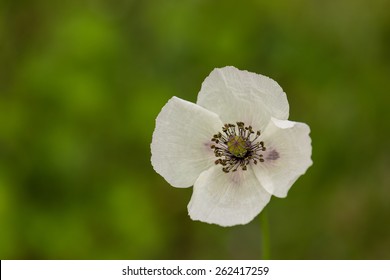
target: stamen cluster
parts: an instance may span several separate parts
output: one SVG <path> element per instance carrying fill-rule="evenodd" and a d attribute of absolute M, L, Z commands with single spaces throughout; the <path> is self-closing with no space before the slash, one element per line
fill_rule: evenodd
<path fill-rule="evenodd" d="M 261 134 L 260 130 L 255 132 L 251 126 L 247 126 L 242 122 L 238 122 L 235 124 L 225 124 L 222 128 L 223 133 L 219 132 L 212 137 L 211 141 L 216 143 L 210 146 L 214 151 L 215 156 L 218 158 L 215 162 L 216 165 L 220 164 L 224 167 L 222 169 L 225 173 L 234 172 L 240 168 L 243 170 L 247 170 L 247 166 L 252 160 L 255 165 L 259 162 L 264 162 L 263 156 L 262 152 L 266 150 L 266 148 L 263 141 L 256 141 Z"/>

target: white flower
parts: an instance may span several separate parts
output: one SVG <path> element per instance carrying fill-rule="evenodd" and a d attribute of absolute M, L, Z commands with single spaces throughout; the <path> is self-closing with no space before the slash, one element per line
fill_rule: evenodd
<path fill-rule="evenodd" d="M 174 97 L 163 107 L 156 120 L 156 125 L 151 146 L 152 155 L 151 160 L 154 169 L 174 187 L 183 188 L 194 186 L 192 197 L 188 207 L 189 214 L 192 219 L 224 226 L 230 226 L 247 223 L 257 216 L 270 200 L 271 195 L 285 197 L 293 183 L 304 173 L 312 163 L 311 156 L 311 140 L 309 136 L 310 129 L 307 124 L 287 120 L 289 113 L 289 106 L 286 95 L 278 84 L 270 78 L 258 74 L 238 70 L 232 66 L 213 70 L 203 83 L 196 104 Z"/>

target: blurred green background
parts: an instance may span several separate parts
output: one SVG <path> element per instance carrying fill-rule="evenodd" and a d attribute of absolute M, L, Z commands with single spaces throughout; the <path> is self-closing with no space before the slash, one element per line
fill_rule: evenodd
<path fill-rule="evenodd" d="M 0 259 L 253 259 L 261 257 L 261 235 L 259 217 L 247 225 L 228 228 L 191 221 L 187 215 L 187 206 L 193 189 L 174 189 L 154 171 L 150 163 L 150 144 L 156 116 L 170 97 L 175 96 L 195 102 L 202 82 L 213 68 L 229 65 L 270 76 L 277 81 L 287 93 L 290 104 L 290 119 L 308 123 L 312 130 L 314 165 L 296 183 L 286 199 L 273 198 L 267 208 L 270 221 L 272 259 L 390 259 L 390 125 L 390 21 L 388 0 L 294 1 L 211 1 L 207 0 L 173 1 L 98 1 L 1 0 L 0 5 Z"/>

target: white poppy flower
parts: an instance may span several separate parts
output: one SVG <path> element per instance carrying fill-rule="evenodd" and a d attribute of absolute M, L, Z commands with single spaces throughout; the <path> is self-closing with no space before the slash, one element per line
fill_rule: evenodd
<path fill-rule="evenodd" d="M 192 197 L 188 207 L 189 214 L 192 219 L 224 226 L 230 226 L 247 223 L 260 213 L 269 201 L 271 196 L 285 197 L 293 183 L 304 173 L 312 163 L 311 156 L 311 140 L 309 136 L 310 128 L 307 124 L 287 120 L 289 113 L 289 106 L 286 95 L 278 84 L 268 77 L 230 67 L 213 70 L 203 83 L 196 104 L 174 97 L 163 107 L 156 120 L 156 125 L 151 146 L 152 155 L 151 160 L 154 169 L 174 187 L 183 188 L 194 186 Z"/>

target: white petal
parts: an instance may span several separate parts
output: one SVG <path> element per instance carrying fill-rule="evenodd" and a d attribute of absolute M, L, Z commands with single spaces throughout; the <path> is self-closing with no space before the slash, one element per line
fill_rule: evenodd
<path fill-rule="evenodd" d="M 216 114 L 205 109 L 195 104 L 173 96 L 162 109 L 156 120 L 156 127 L 153 136 L 151 147 L 152 156 L 151 161 L 155 171 L 165 178 L 172 186 L 179 187 L 188 187 L 192 186 L 202 171 L 207 169 L 214 164 L 215 158 L 213 151 L 210 147 L 212 138 L 214 134 L 221 130 L 222 123 Z"/>
<path fill-rule="evenodd" d="M 308 125 L 302 123 L 283 120 L 272 119 L 262 135 L 262 139 L 266 147 L 266 152 L 263 153 L 265 161 L 253 166 L 254 171 L 257 178 L 268 192 L 278 197 L 285 197 L 292 185 L 312 164 L 311 155 L 312 151 L 310 134 L 310 129 Z"/>
<path fill-rule="evenodd" d="M 245 171 L 240 170 L 236 172 L 224 173 L 221 166 L 217 165 L 202 173 L 195 183 L 193 193 L 188 208 L 189 214 L 192 219 L 224 226 L 230 226 L 249 223 L 255 216 L 257 216 L 269 201 L 271 196 L 268 192 L 263 189 L 250 167 Z"/>
<path fill-rule="evenodd" d="M 289 106 L 286 95 L 278 84 L 273 80 L 265 76 L 258 74 L 240 70 L 231 66 L 226 67 L 213 70 L 203 83 L 198 96 L 197 104 L 218 114 L 221 119 L 224 123 L 230 123 L 242 120 L 245 124 L 253 126 L 255 130 L 263 130 L 268 123 L 271 117 L 282 119 L 287 119 L 289 114 Z"/>

